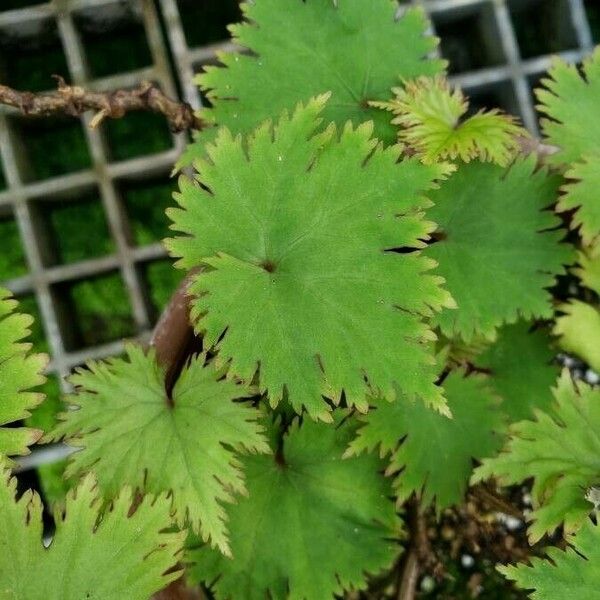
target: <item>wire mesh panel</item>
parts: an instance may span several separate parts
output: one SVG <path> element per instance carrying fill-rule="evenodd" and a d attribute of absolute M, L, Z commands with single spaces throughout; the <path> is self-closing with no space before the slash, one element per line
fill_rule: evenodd
<path fill-rule="evenodd" d="M 122 337 L 145 338 L 179 276 L 171 267 L 158 241 L 167 234 L 163 211 L 171 197 L 170 171 L 185 142 L 185 136 L 171 136 L 162 118 L 146 114 L 131 114 L 122 120 L 106 121 L 97 129 L 89 129 L 89 119 L 30 120 L 0 107 L 0 239 L 9 252 L 0 253 L 0 281 L 21 298 L 23 310 L 40 316 L 34 338 L 38 348 L 51 353 L 51 388 L 67 388 L 62 377 L 84 361 L 122 352 Z M 48 4 L 35 0 L 2 0 L 0 7 L 0 81 L 21 89 L 41 90 L 53 87 L 49 74 L 60 74 L 73 83 L 99 90 L 126 88 L 145 80 L 157 82 L 166 93 L 180 96 L 198 108 L 204 101 L 192 78 L 204 65 L 216 62 L 215 51 L 232 49 L 225 26 L 241 18 L 237 0 L 54 0 Z M 431 18 L 433 31 L 441 38 L 440 53 L 449 60 L 452 80 L 465 88 L 472 101 L 472 109 L 498 107 L 520 116 L 531 132 L 538 133 L 533 90 L 555 54 L 577 63 L 600 39 L 600 2 L 593 0 L 403 0 L 401 6 L 421 5 Z M 63 449 L 42 449 L 20 460 L 23 469 L 56 459 Z"/>
<path fill-rule="evenodd" d="M 454 82 L 463 86 L 472 98 L 475 107 L 499 107 L 520 116 L 528 129 L 537 134 L 537 119 L 532 92 L 540 77 L 549 67 L 552 56 L 557 54 L 570 61 L 576 62 L 592 49 L 594 41 L 600 41 L 600 4 L 595 0 L 403 0 L 401 4 L 422 6 L 431 18 L 433 31 L 441 38 L 440 49 L 442 55 L 449 60 L 449 70 Z M 226 31 L 222 30 L 222 41 L 203 39 L 197 33 L 197 22 L 206 22 L 211 12 L 208 7 L 215 3 L 190 0 L 159 0 L 168 25 L 167 32 L 186 100 L 196 107 L 204 102 L 192 79 L 204 64 L 214 64 L 216 50 L 228 51 L 234 46 L 226 40 Z M 233 17 L 237 15 L 235 2 L 231 0 L 219 4 L 219 17 Z M 219 33 L 219 25 L 212 25 L 212 35 Z"/>
<path fill-rule="evenodd" d="M 24 309 L 37 316 L 43 327 L 33 332 L 37 347 L 51 353 L 50 376 L 65 390 L 64 376 L 84 361 L 121 352 L 123 338 L 143 338 L 151 330 L 160 306 L 151 282 L 162 267 L 165 253 L 159 241 L 167 231 L 157 231 L 148 215 L 164 209 L 171 196 L 169 173 L 186 140 L 171 134 L 162 117 L 133 113 L 120 120 L 105 120 L 96 130 L 89 127 L 90 116 L 83 119 L 25 119 L 14 111 L 0 110 L 0 154 L 3 174 L 0 183 L 0 228 L 7 257 L 1 265 L 3 284 L 21 298 Z M 176 94 L 158 15 L 152 0 L 122 2 L 114 0 L 56 0 L 50 3 L 0 12 L 0 81 L 17 88 L 38 91 L 54 87 L 50 74 L 59 74 L 71 83 L 102 91 L 131 87 L 143 81 L 154 82 L 170 95 Z M 24 466 L 55 457 L 56 452 L 47 450 L 26 460 Z"/>
<path fill-rule="evenodd" d="M 538 133 L 537 117 L 533 92 L 543 74 L 550 67 L 552 56 L 558 55 L 571 62 L 576 62 L 591 51 L 593 44 L 592 34 L 586 15 L 594 13 L 595 2 L 576 0 L 427 0 L 420 2 L 430 14 L 434 30 L 441 39 L 441 54 L 450 61 L 449 69 L 454 81 L 462 86 L 474 100 L 475 107 L 499 107 L 519 116 L 530 131 Z"/>

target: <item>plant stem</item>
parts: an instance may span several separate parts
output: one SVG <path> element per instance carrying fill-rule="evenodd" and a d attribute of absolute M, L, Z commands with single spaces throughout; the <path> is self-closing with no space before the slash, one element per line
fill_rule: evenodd
<path fill-rule="evenodd" d="M 191 352 L 195 338 L 194 331 L 190 321 L 189 308 L 190 298 L 188 289 L 198 270 L 192 270 L 186 276 L 174 293 L 156 325 L 149 345 L 155 348 L 158 363 L 165 369 L 165 386 L 166 400 L 169 407 L 173 408 L 173 388 Z"/>
<path fill-rule="evenodd" d="M 427 526 L 420 501 L 417 497 L 413 496 L 406 505 L 406 519 L 409 529 L 410 536 L 409 545 L 405 558 L 402 562 L 402 568 L 398 590 L 397 600 L 414 600 L 416 592 L 416 587 L 421 570 L 437 564 L 438 560 L 434 554 L 427 535 Z"/>
<path fill-rule="evenodd" d="M 414 600 L 416 591 L 416 587 L 420 573 L 419 562 L 416 549 L 411 547 L 408 551 L 404 564 L 397 597 L 397 600 Z"/>
<path fill-rule="evenodd" d="M 153 83 L 144 82 L 129 90 L 120 90 L 104 93 L 87 90 L 79 86 L 67 85 L 62 77 L 54 76 L 58 84 L 57 90 L 52 92 L 36 93 L 25 91 L 19 91 L 4 85 L 0 85 L 0 103 L 17 109 L 26 116 L 39 116 L 68 115 L 76 118 L 89 111 L 94 111 L 95 115 L 90 123 L 91 127 L 97 127 L 106 118 L 117 119 L 132 111 L 149 111 L 164 115 L 174 133 L 192 129 L 200 129 L 204 126 L 202 120 L 196 116 L 191 106 L 186 103 L 181 103 L 168 97 Z"/>
<path fill-rule="evenodd" d="M 159 592 L 153 595 L 151 600 L 207 600 L 201 589 L 197 588 L 190 588 L 186 586 L 183 578 L 180 578 Z"/>

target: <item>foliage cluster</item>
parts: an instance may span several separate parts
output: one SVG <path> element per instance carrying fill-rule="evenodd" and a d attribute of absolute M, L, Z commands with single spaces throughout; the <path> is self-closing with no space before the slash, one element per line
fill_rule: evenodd
<path fill-rule="evenodd" d="M 125 356 L 79 368 L 58 425 L 42 441 L 65 440 L 77 449 L 65 474 L 71 491 L 55 508 L 55 528 L 49 548 L 42 547 L 41 500 L 28 491 L 18 500 L 9 457 L 25 453 L 42 433 L 13 425 L 42 400 L 32 389 L 41 384 L 46 360 L 22 343 L 30 320 L 16 313 L 7 293 L 0 298 L 0 451 L 3 456 L 0 492 L 0 596 L 24 599 L 59 598 L 147 598 L 184 573 L 189 584 L 204 584 L 218 599 L 324 599 L 367 588 L 372 577 L 392 568 L 403 551 L 407 534 L 402 508 L 407 501 L 440 512 L 463 501 L 468 487 L 493 478 L 501 486 L 532 483 L 528 532 L 531 543 L 565 534 L 566 544 L 527 564 L 501 567 L 502 573 L 537 599 L 597 598 L 600 530 L 591 519 L 600 475 L 600 390 L 560 372 L 554 357 L 559 347 L 600 370 L 600 210 L 598 205 L 600 141 L 600 51 L 588 59 L 581 70 L 557 60 L 538 92 L 545 139 L 556 150 L 542 162 L 516 119 L 495 110 L 469 115 L 467 98 L 445 80 L 445 62 L 429 57 L 436 44 L 420 9 L 402 11 L 390 0 L 258 0 L 243 5 L 245 20 L 230 30 L 243 51 L 220 55 L 221 65 L 209 67 L 197 79 L 212 104 L 200 114 L 208 126 L 196 136 L 178 167 L 192 166 L 194 176 L 181 175 L 175 206 L 167 211 L 175 235 L 165 242 L 179 269 L 196 270 L 190 284 L 191 320 L 203 350 L 190 358 L 171 391 L 154 352 L 129 344 Z"/>

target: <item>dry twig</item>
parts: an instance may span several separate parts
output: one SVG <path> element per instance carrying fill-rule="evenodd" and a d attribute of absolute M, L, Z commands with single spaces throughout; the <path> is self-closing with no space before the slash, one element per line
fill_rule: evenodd
<path fill-rule="evenodd" d="M 117 119 L 132 111 L 150 111 L 165 116 L 173 132 L 179 132 L 190 129 L 201 129 L 203 124 L 189 104 L 179 102 L 168 97 L 154 83 L 144 82 L 131 89 L 103 93 L 87 90 L 79 86 L 68 85 L 61 76 L 54 76 L 58 83 L 58 89 L 52 92 L 36 93 L 25 91 L 19 91 L 4 85 L 0 85 L 0 103 L 17 109 L 26 116 L 41 116 L 66 115 L 78 117 L 89 111 L 96 112 L 90 125 L 95 128 L 106 118 Z"/>
<path fill-rule="evenodd" d="M 431 547 L 427 532 L 427 524 L 420 501 L 417 497 L 412 497 L 406 505 L 407 517 L 410 535 L 410 545 L 402 564 L 397 600 L 414 600 L 416 593 L 416 588 L 420 574 L 427 569 L 439 570 L 440 564 Z"/>
<path fill-rule="evenodd" d="M 469 493 L 470 495 L 487 505 L 491 508 L 518 519 L 523 522 L 526 522 L 526 518 L 522 511 L 508 500 L 498 495 L 491 489 L 482 484 L 471 487 Z"/>

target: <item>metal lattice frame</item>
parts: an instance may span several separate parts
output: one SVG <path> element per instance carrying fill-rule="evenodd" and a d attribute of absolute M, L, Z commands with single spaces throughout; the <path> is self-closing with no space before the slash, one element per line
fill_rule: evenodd
<path fill-rule="evenodd" d="M 88 129 L 89 118 L 82 121 L 93 165 L 90 169 L 44 181 L 28 183 L 20 166 L 18 141 L 10 130 L 9 111 L 0 110 L 0 154 L 6 173 L 8 189 L 0 192 L 0 209 L 7 204 L 14 210 L 29 265 L 29 275 L 4 283 L 17 294 L 34 292 L 40 308 L 52 355 L 51 371 L 62 376 L 89 358 L 98 358 L 121 352 L 121 341 L 71 352 L 65 343 L 66 324 L 62 321 L 52 289 L 58 284 L 119 269 L 127 289 L 138 334 L 143 339 L 153 324 L 137 264 L 165 255 L 159 244 L 132 248 L 125 234 L 126 225 L 117 183 L 123 177 L 143 178 L 168 172 L 186 141 L 180 137 L 167 152 L 120 162 L 111 162 L 105 141 L 100 132 Z M 128 87 L 142 80 L 155 80 L 171 95 L 176 92 L 169 66 L 166 44 L 170 47 L 183 98 L 195 107 L 202 106 L 202 99 L 192 79 L 204 64 L 215 63 L 215 52 L 234 48 L 229 41 L 196 48 L 188 43 L 182 21 L 185 17 L 179 0 L 147 0 L 54 0 L 49 4 L 0 13 L 0 29 L 24 27 L 46 20 L 56 20 L 73 83 L 104 90 Z M 421 5 L 432 19 L 432 30 L 442 38 L 442 54 L 447 53 L 446 36 L 450 27 L 459 41 L 471 40 L 472 47 L 465 46 L 467 53 L 476 54 L 475 67 L 452 73 L 452 80 L 466 89 L 475 101 L 481 96 L 484 104 L 496 104 L 520 117 L 531 132 L 538 133 L 532 87 L 550 65 L 552 56 L 556 54 L 575 63 L 592 50 L 593 42 L 584 6 L 586 0 L 405 0 L 401 3 Z M 112 255 L 74 264 L 46 267 L 43 244 L 39 241 L 30 203 L 89 186 L 98 186 L 116 250 Z M 78 32 L 74 18 L 75 13 L 83 9 L 102 11 L 115 4 L 134 6 L 142 21 L 154 63 L 150 68 L 97 80 L 91 79 L 85 60 L 85 44 Z M 552 5 L 556 36 L 550 41 L 556 46 L 541 54 L 523 59 L 517 27 L 520 11 L 538 7 Z M 21 460 L 21 468 L 25 469 L 54 460 L 65 452 L 59 447 L 39 450 Z M 162 13 L 166 36 L 163 41 L 157 9 Z"/>
<path fill-rule="evenodd" d="M 64 392 L 68 390 L 64 378 L 76 366 L 92 358 L 101 358 L 122 352 L 122 341 L 115 341 L 100 346 L 70 351 L 67 341 L 69 323 L 57 304 L 57 288 L 63 284 L 119 270 L 129 299 L 136 331 L 140 338 L 147 336 L 152 326 L 152 317 L 138 265 L 166 255 L 160 243 L 138 247 L 131 247 L 126 234 L 127 224 L 118 184 L 124 177 L 142 179 L 168 173 L 187 141 L 181 137 L 173 137 L 172 149 L 158 154 L 119 162 L 111 162 L 107 143 L 101 131 L 89 128 L 90 115 L 81 122 L 92 163 L 89 169 L 41 181 L 28 182 L 19 141 L 11 128 L 11 111 L 1 110 L 0 115 L 0 152 L 8 188 L 0 193 L 0 208 L 10 207 L 17 222 L 28 265 L 29 274 L 2 284 L 18 295 L 34 292 L 38 304 L 52 358 L 49 371 L 59 377 Z M 123 73 L 97 80 L 92 79 L 86 60 L 86 50 L 82 35 L 76 25 L 75 16 L 82 11 L 106 11 L 121 3 L 117 0 L 55 0 L 51 3 L 31 8 L 0 13 L 0 29 L 38 31 L 47 23 L 56 23 L 72 83 L 101 91 L 131 87 L 142 81 L 155 81 L 167 93 L 174 96 L 176 91 L 161 30 L 158 14 L 151 0 L 129 1 L 133 12 L 143 25 L 153 64 L 138 71 Z M 76 195 L 83 189 L 98 189 L 115 250 L 114 254 L 77 263 L 47 267 L 46 249 L 34 214 L 33 203 L 47 201 L 59 196 Z M 26 468 L 59 458 L 65 450 L 58 446 L 38 451 L 23 460 L 22 467 Z"/>
<path fill-rule="evenodd" d="M 465 23 L 462 35 L 465 39 L 478 33 L 482 34 L 483 42 L 482 54 L 490 55 L 488 61 L 496 64 L 455 74 L 451 79 L 475 97 L 482 92 L 499 92 L 501 107 L 521 117 L 526 127 L 534 133 L 538 132 L 537 119 L 531 88 L 534 81 L 549 68 L 552 57 L 557 54 L 571 62 L 576 62 L 591 51 L 593 44 L 592 37 L 586 16 L 583 0 L 404 0 L 405 4 L 420 5 L 432 19 L 432 31 L 444 39 L 443 29 L 445 24 L 454 22 L 461 26 L 461 21 Z M 206 47 L 190 47 L 186 40 L 181 20 L 186 17 L 179 10 L 177 0 L 159 0 L 164 15 L 169 26 L 167 32 L 179 75 L 185 99 L 196 107 L 201 106 L 202 100 L 197 88 L 193 83 L 193 76 L 206 64 L 214 63 L 216 50 L 228 51 L 235 47 L 230 41 Z M 555 42 L 561 47 L 559 51 L 545 53 L 528 59 L 522 59 L 514 24 L 519 17 L 519 9 L 543 4 L 556 5 L 554 18 L 557 32 Z M 477 21 L 478 32 L 473 31 L 473 20 Z"/>

